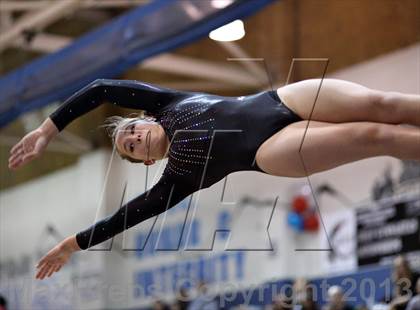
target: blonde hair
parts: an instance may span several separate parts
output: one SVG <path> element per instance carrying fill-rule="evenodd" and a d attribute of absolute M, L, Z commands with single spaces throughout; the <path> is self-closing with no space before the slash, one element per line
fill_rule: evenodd
<path fill-rule="evenodd" d="M 139 121 L 152 123 L 156 121 L 155 118 L 144 113 L 139 114 L 131 114 L 127 117 L 115 116 L 111 116 L 106 119 L 104 123 L 101 127 L 105 128 L 108 135 L 111 139 L 113 145 L 116 149 L 116 138 L 117 134 L 120 130 L 124 130 L 126 127 Z M 135 159 L 129 156 L 120 153 L 117 148 L 117 152 L 122 159 L 127 160 L 133 163 L 142 163 L 145 161 L 141 160 Z"/>

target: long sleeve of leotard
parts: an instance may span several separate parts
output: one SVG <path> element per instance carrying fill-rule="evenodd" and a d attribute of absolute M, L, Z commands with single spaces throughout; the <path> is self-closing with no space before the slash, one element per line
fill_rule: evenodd
<path fill-rule="evenodd" d="M 76 234 L 76 239 L 79 246 L 83 250 L 96 245 L 109 239 L 127 229 L 145 220 L 161 213 L 174 206 L 193 192 L 189 187 L 181 186 L 182 183 L 170 181 L 168 177 L 162 176 L 158 183 L 149 190 L 119 208 L 115 213 L 96 223 L 90 227 Z"/>
<path fill-rule="evenodd" d="M 183 92 L 174 90 L 136 81 L 124 80 L 98 79 L 83 88 L 71 96 L 55 111 L 49 116 L 59 130 L 60 131 L 65 128 L 70 122 L 94 109 L 106 101 L 122 107 L 134 109 L 144 110 L 153 115 L 157 113 L 163 108 L 184 94 Z"/>

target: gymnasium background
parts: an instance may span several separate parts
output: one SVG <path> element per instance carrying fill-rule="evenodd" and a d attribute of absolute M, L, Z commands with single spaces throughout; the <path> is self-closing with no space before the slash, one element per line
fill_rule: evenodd
<path fill-rule="evenodd" d="M 419 269 L 420 165 L 387 157 L 367 159 L 306 178 L 278 178 L 254 172 L 236 172 L 210 188 L 189 197 L 165 214 L 142 223 L 92 250 L 76 253 L 68 265 L 48 280 L 34 281 L 35 265 L 38 259 L 63 238 L 91 225 L 95 220 L 113 212 L 125 201 L 141 193 L 158 179 L 164 163 L 151 168 L 125 162 L 115 156 L 101 124 L 106 117 L 114 114 L 127 115 L 132 112 L 107 104 L 75 121 L 52 142 L 44 156 L 14 173 L 7 168 L 8 151 L 21 136 L 34 129 L 66 98 L 84 85 L 97 78 L 135 79 L 172 88 L 239 96 L 310 78 L 328 77 L 350 80 L 375 89 L 420 94 L 420 2 L 408 0 L 276 0 L 181 0 L 177 1 L 45 0 L 2 0 L 0 4 L 0 187 L 0 294 L 7 302 L 7 309 L 111 309 L 180 308 L 176 303 L 181 287 L 187 292 L 190 309 L 273 309 L 278 309 L 278 297 L 289 294 L 296 302 L 296 279 L 305 279 L 313 288 L 313 299 L 319 308 L 329 306 L 328 288 L 336 284 L 344 291 L 347 304 L 352 307 L 389 308 L 394 296 L 393 260 L 403 253 L 413 270 Z M 214 41 L 207 36 L 211 31 L 238 19 L 243 21 L 245 34 L 241 39 L 229 42 Z M 199 284 L 207 286 L 208 303 L 194 306 L 194 301 L 204 296 Z"/>

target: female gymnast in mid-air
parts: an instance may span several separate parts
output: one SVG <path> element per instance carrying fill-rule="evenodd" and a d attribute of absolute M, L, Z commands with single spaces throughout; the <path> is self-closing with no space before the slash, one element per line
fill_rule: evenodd
<path fill-rule="evenodd" d="M 112 215 L 96 223 L 87 229 L 65 239 L 44 256 L 38 263 L 37 278 L 42 279 L 60 270 L 74 252 L 94 246 L 143 221 L 165 211 L 196 191 L 208 187 L 234 171 L 253 170 L 277 176 L 302 177 L 366 158 L 385 155 L 401 159 L 420 160 L 420 95 L 373 90 L 350 82 L 332 79 L 311 79 L 291 84 L 274 90 L 241 97 L 225 97 L 203 93 L 177 91 L 135 81 L 115 80 L 96 80 L 70 97 L 37 129 L 28 134 L 12 148 L 9 163 L 10 169 L 15 169 L 27 163 L 41 154 L 52 139 L 72 121 L 105 102 L 128 108 L 143 110 L 155 118 L 113 118 L 113 143 L 121 158 L 150 165 L 163 158 L 169 158 L 161 178 L 152 188 L 124 205 Z M 413 126 L 399 126 L 405 124 Z"/>

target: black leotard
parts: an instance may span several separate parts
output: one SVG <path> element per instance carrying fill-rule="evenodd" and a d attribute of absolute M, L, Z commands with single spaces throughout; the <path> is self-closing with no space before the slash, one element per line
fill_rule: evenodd
<path fill-rule="evenodd" d="M 283 104 L 275 91 L 266 91 L 251 95 L 239 97 L 225 97 L 202 93 L 177 91 L 135 81 L 113 80 L 96 80 L 66 100 L 50 117 L 60 131 L 73 120 L 98 106 L 105 101 L 124 107 L 144 110 L 155 117 L 163 127 L 171 142 L 168 157 L 168 162 L 161 178 L 152 188 L 125 204 L 112 215 L 98 222 L 91 227 L 77 234 L 76 239 L 82 250 L 107 240 L 120 232 L 164 211 L 173 206 L 195 191 L 208 187 L 235 171 L 248 170 L 263 171 L 255 164 L 255 156 L 258 148 L 263 142 L 288 124 L 301 120 L 301 118 Z"/>

